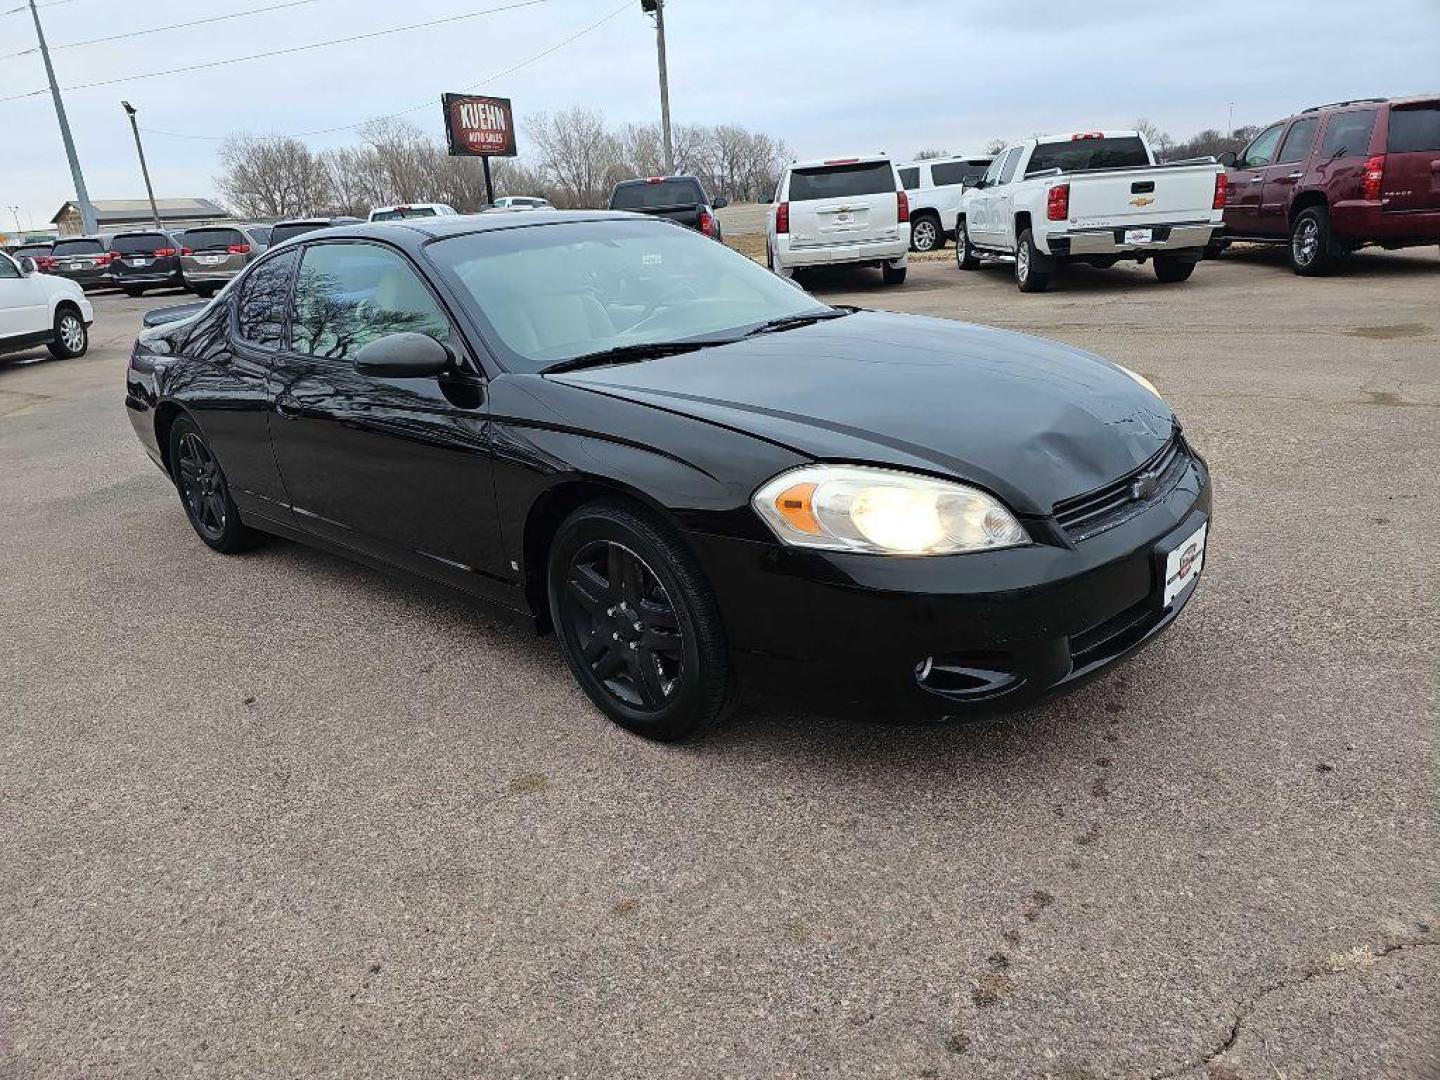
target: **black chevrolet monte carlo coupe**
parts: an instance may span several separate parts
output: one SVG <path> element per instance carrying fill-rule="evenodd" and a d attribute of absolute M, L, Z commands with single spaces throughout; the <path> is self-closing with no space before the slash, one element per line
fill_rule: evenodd
<path fill-rule="evenodd" d="M 950 321 L 828 306 L 733 251 L 671 223 L 615 212 L 432 218 L 340 228 L 299 237 L 267 252 L 196 315 L 142 331 L 127 369 L 126 405 L 140 441 L 177 487 L 193 529 L 215 551 L 237 553 L 268 532 L 320 545 L 369 564 L 410 571 L 508 609 L 539 630 L 555 629 L 578 683 L 607 716 L 642 735 L 669 741 L 695 733 L 744 693 L 783 694 L 811 709 L 863 706 L 882 716 L 943 716 L 1019 706 L 1076 683 L 1148 641 L 1173 621 L 1196 589 L 1211 509 L 1208 470 L 1151 384 L 1122 367 L 1061 344 Z"/>

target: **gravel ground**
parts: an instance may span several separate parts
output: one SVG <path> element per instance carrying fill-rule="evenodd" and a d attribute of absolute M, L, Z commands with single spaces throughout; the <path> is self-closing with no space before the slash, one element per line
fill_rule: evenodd
<path fill-rule="evenodd" d="M 141 310 L 170 300 L 99 297 L 94 349 L 78 362 L 0 361 L 0 635 L 0 1076 L 424 1077 L 1440 1077 L 1436 766 L 1440 265 L 1435 252 L 1362 255 L 1347 277 L 1302 281 L 1266 251 L 1203 264 L 1186 286 L 1158 286 L 1147 269 L 1078 270 L 1040 297 L 1017 293 L 1004 266 L 963 275 L 949 262 L 916 263 L 904 288 L 884 289 L 872 271 L 812 279 L 828 298 L 1007 326 L 1092 348 L 1149 375 L 1178 409 L 1216 474 L 1216 521 L 1200 593 L 1175 629 L 1147 652 L 1070 697 L 1015 717 L 936 728 L 747 710 L 703 743 L 651 746 L 604 722 L 570 682 L 551 640 L 534 640 L 457 601 L 284 541 L 231 560 L 209 553 L 190 532 L 172 491 L 136 445 L 120 400 L 123 360 Z"/>

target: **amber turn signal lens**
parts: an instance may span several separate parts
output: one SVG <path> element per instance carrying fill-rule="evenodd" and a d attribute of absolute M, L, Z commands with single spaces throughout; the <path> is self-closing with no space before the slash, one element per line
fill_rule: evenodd
<path fill-rule="evenodd" d="M 821 534 L 822 529 L 813 511 L 812 499 L 817 486 L 815 483 L 799 483 L 788 488 L 775 497 L 774 504 L 779 514 L 794 528 L 804 533 L 815 535 Z"/>

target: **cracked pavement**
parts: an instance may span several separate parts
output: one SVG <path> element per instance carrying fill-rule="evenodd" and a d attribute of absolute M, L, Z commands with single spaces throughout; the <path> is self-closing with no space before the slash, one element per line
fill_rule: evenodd
<path fill-rule="evenodd" d="M 1434 251 L 1361 255 L 1348 277 L 1300 280 L 1271 252 L 1235 252 L 1177 287 L 1156 286 L 1148 269 L 1078 270 L 1047 295 L 1020 296 L 1002 266 L 962 275 L 948 262 L 916 263 L 900 290 L 858 273 L 814 280 L 828 298 L 1008 326 L 1097 350 L 1152 378 L 1176 407 L 1216 475 L 1216 521 L 1200 593 L 1172 632 L 1137 658 L 1071 696 L 1020 716 L 950 726 L 904 727 L 750 709 L 697 745 L 653 747 L 606 724 L 576 691 L 555 650 L 458 601 L 279 540 L 241 559 L 210 555 L 190 533 L 172 492 L 135 443 L 121 404 L 120 371 L 141 310 L 182 299 L 100 296 L 93 352 L 77 362 L 0 358 L 0 636 L 0 1076 L 1032 1077 L 1343 1078 L 1440 1077 L 1440 875 L 1436 839 L 1440 336 L 1440 262 Z"/>

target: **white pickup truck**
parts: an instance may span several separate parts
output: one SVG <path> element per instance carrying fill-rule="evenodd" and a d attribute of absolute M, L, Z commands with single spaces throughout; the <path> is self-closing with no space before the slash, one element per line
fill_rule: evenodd
<path fill-rule="evenodd" d="M 1024 292 L 1041 292 L 1067 260 L 1108 268 L 1120 260 L 1153 261 L 1155 276 L 1164 283 L 1188 280 L 1214 233 L 1222 227 L 1226 190 L 1226 171 L 1210 157 L 1157 165 L 1147 140 L 1136 131 L 1095 131 L 1029 139 L 1004 149 L 978 184 L 963 194 L 956 222 L 956 258 L 960 269 L 973 270 L 986 258 L 1013 258 L 1017 285 Z"/>

